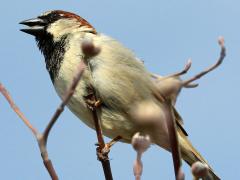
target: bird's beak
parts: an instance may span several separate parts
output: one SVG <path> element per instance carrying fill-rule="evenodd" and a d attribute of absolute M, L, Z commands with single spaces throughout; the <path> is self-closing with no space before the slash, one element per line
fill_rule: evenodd
<path fill-rule="evenodd" d="M 34 36 L 38 36 L 42 34 L 45 30 L 45 28 L 47 24 L 48 23 L 43 20 L 44 19 L 36 18 L 32 18 L 34 19 L 29 19 L 21 22 L 18 24 L 22 24 L 27 26 L 30 28 L 20 29 L 20 31 L 21 31 L 29 34 Z"/>

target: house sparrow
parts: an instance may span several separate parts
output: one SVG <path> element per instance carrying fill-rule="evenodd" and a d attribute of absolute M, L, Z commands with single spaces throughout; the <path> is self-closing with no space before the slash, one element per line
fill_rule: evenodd
<path fill-rule="evenodd" d="M 171 150 L 168 135 L 165 119 L 164 120 L 163 104 L 157 100 L 153 93 L 157 90 L 150 74 L 145 68 L 143 63 L 137 59 L 133 52 L 125 47 L 117 41 L 106 35 L 97 32 L 95 28 L 84 19 L 77 15 L 72 13 L 59 10 L 55 10 L 46 12 L 36 18 L 23 21 L 20 23 L 29 27 L 21 30 L 22 31 L 35 36 L 38 47 L 45 57 L 46 66 L 53 84 L 59 96 L 63 98 L 64 94 L 71 83 L 78 64 L 83 59 L 83 55 L 81 47 L 82 42 L 87 39 L 93 41 L 95 45 L 101 47 L 101 52 L 95 57 L 89 60 L 86 68 L 74 94 L 68 104 L 69 109 L 88 126 L 94 129 L 94 123 L 91 112 L 88 107 L 85 101 L 85 97 L 88 96 L 91 86 L 95 90 L 97 97 L 101 102 L 100 110 L 98 115 L 101 121 L 101 125 L 104 135 L 113 138 L 121 136 L 123 142 L 131 143 L 132 136 L 137 132 L 146 133 L 151 137 L 152 142 L 169 151 Z M 143 127 L 138 125 L 132 114 L 132 109 L 143 102 L 147 102 L 158 108 L 160 115 L 159 121 L 157 127 Z M 191 144 L 187 137 L 187 132 L 183 129 L 181 119 L 176 110 L 174 108 L 180 147 L 183 159 L 190 165 L 197 161 L 207 163 Z M 213 172 L 209 166 L 211 179 L 219 179 Z"/>

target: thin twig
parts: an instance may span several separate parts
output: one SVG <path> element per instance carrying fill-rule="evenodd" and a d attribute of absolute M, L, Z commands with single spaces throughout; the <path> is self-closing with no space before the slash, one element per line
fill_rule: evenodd
<path fill-rule="evenodd" d="M 31 131 L 35 137 L 38 143 L 41 154 L 43 161 L 44 164 L 49 174 L 52 178 L 52 180 L 58 180 L 58 178 L 55 170 L 54 169 L 53 164 L 52 166 L 51 160 L 48 159 L 46 147 L 45 149 L 44 146 L 41 145 L 45 143 L 42 143 L 39 138 L 40 137 L 43 135 L 37 131 L 38 130 L 34 128 L 30 122 L 20 110 L 15 104 L 13 100 L 10 95 L 2 84 L 0 82 L 0 90 L 3 95 L 6 99 L 10 105 L 11 107 L 14 111 L 20 118 Z"/>
<path fill-rule="evenodd" d="M 220 37 L 218 41 L 219 44 L 221 48 L 220 56 L 215 64 L 211 66 L 205 70 L 203 71 L 191 78 L 182 82 L 182 86 L 187 87 L 188 87 L 188 85 L 194 81 L 196 81 L 196 80 L 201 78 L 203 76 L 217 68 L 219 66 L 220 66 L 224 59 L 226 55 L 226 49 L 224 45 L 224 38 L 222 37 Z"/>
<path fill-rule="evenodd" d="M 101 162 L 105 177 L 106 180 L 113 180 L 109 158 L 108 159 L 109 148 L 105 148 L 106 144 L 105 144 L 99 119 L 97 113 L 97 109 L 96 104 L 97 100 L 95 94 L 94 89 L 91 89 L 91 96 L 88 98 L 90 98 L 89 100 L 93 103 L 88 103 L 88 101 L 86 101 L 90 110 L 91 110 L 94 123 L 95 128 L 98 141 L 98 146 L 96 150 L 97 152 L 97 156 L 99 161 Z"/>
<path fill-rule="evenodd" d="M 28 119 L 25 116 L 15 104 L 12 98 L 4 86 L 0 83 L 0 91 L 5 98 L 6 99 L 13 110 L 19 117 L 24 123 L 31 131 L 35 137 L 36 137 L 38 133 L 37 129 L 35 129 Z"/>
<path fill-rule="evenodd" d="M 58 118 L 64 110 L 64 108 L 72 96 L 82 75 L 84 71 L 85 65 L 84 61 L 82 59 L 79 64 L 76 72 L 76 74 L 73 79 L 72 83 L 69 88 L 66 92 L 61 103 L 52 117 L 49 123 L 44 131 L 43 136 L 45 143 L 47 143 L 47 139 L 50 131 L 53 126 L 57 120 Z"/>
<path fill-rule="evenodd" d="M 179 144 L 178 139 L 177 131 L 176 127 L 176 123 L 173 112 L 171 101 L 167 100 L 166 100 L 164 104 L 165 109 L 164 113 L 165 112 L 167 122 L 167 126 L 169 137 L 170 144 L 171 148 L 172 155 L 174 166 L 175 176 L 176 180 L 178 179 L 178 175 L 181 169 L 181 157 Z"/>
<path fill-rule="evenodd" d="M 183 75 L 187 73 L 191 67 L 192 63 L 191 59 L 188 59 L 188 60 L 183 70 L 179 72 L 175 73 L 171 75 L 169 75 L 163 78 L 165 78 L 174 77 Z"/>
<path fill-rule="evenodd" d="M 176 126 L 176 122 L 171 101 L 172 100 L 165 97 L 160 93 L 162 92 L 153 92 L 153 94 L 156 98 L 157 100 L 163 104 L 163 106 L 166 118 L 166 122 L 168 131 L 168 134 L 172 156 L 174 167 L 175 176 L 176 180 L 178 180 L 180 176 L 179 175 L 181 172 L 181 157 L 178 139 L 177 131 Z"/>
<path fill-rule="evenodd" d="M 137 156 L 133 166 L 133 170 L 135 178 L 135 180 L 140 180 L 143 170 L 143 164 L 141 158 L 144 152 L 149 148 L 151 144 L 151 140 L 149 135 L 141 135 L 140 132 L 137 132 L 132 138 L 131 142 L 132 146 L 136 152 L 137 154 Z"/>
<path fill-rule="evenodd" d="M 66 92 L 63 98 L 63 100 L 55 112 L 47 126 L 44 131 L 43 134 L 39 134 L 37 138 L 41 154 L 45 166 L 47 170 L 51 172 L 50 175 L 51 176 L 53 180 L 58 180 L 58 178 L 56 172 L 55 172 L 50 159 L 48 159 L 47 144 L 48 137 L 51 130 L 54 125 L 63 111 L 64 111 L 64 107 L 65 107 L 72 96 L 81 78 L 84 71 L 85 65 L 83 60 L 81 60 L 76 71 L 76 74 L 73 79 L 72 83 L 69 88 Z"/>
<path fill-rule="evenodd" d="M 59 179 L 54 168 L 52 163 L 50 159 L 46 160 L 43 161 L 45 167 L 49 173 L 50 177 L 51 175 L 52 180 L 58 180 Z"/>
<path fill-rule="evenodd" d="M 174 118 L 173 108 L 170 101 L 164 97 L 163 96 L 164 101 L 161 100 L 161 98 L 156 98 L 161 101 L 164 105 L 166 115 L 167 125 L 169 135 L 169 139 L 172 153 L 173 163 L 174 163 L 175 177 L 176 179 L 180 178 L 181 170 L 181 156 L 177 133 L 175 117 Z M 226 50 L 224 45 L 224 41 L 223 37 L 220 37 L 218 42 L 221 47 L 221 51 L 220 56 L 216 63 L 212 66 L 193 77 L 188 80 L 182 82 L 182 87 L 195 87 L 198 85 L 196 84 L 190 84 L 194 81 L 200 78 L 206 74 L 217 68 L 222 63 L 224 58 L 226 54 Z M 174 74 L 174 75 L 178 76 L 184 74 L 190 69 L 191 64 L 190 60 L 186 65 L 184 70 L 178 73 Z M 161 94 L 158 95 L 161 96 Z"/>
<path fill-rule="evenodd" d="M 47 140 L 50 132 L 53 126 L 62 112 L 63 112 L 64 108 L 72 96 L 79 81 L 83 73 L 85 66 L 84 61 L 80 61 L 80 63 L 75 76 L 70 87 L 67 91 L 65 95 L 61 104 L 60 105 L 57 109 L 43 133 L 39 133 L 32 125 L 30 122 L 15 104 L 9 93 L 7 91 L 5 87 L 0 83 L 0 91 L 6 99 L 14 111 L 32 132 L 36 139 L 40 150 L 44 165 L 52 179 L 53 180 L 58 180 L 58 177 L 56 172 L 51 161 L 48 156 L 47 147 Z"/>
<path fill-rule="evenodd" d="M 188 60 L 184 68 L 184 69 L 179 72 L 177 72 L 173 74 L 165 76 L 161 76 L 156 74 L 151 74 L 151 77 L 155 79 L 159 79 L 162 80 L 173 77 L 178 77 L 187 73 L 191 67 L 192 63 L 191 59 L 188 59 Z"/>
<path fill-rule="evenodd" d="M 101 162 L 105 177 L 106 180 L 112 180 L 113 178 L 111 170 L 110 162 L 108 157 L 109 149 L 105 143 L 104 140 L 102 132 L 100 120 L 98 117 L 97 113 L 97 109 L 100 105 L 101 107 L 101 102 L 97 100 L 95 91 L 93 87 L 89 87 L 89 91 L 90 91 L 88 96 L 86 96 L 86 102 L 89 108 L 89 110 L 91 110 L 97 136 L 98 142 L 98 146 L 96 150 L 98 159 Z M 82 44 L 82 51 L 84 54 L 84 58 L 85 62 L 89 62 L 93 59 L 90 59 L 100 53 L 100 48 L 95 46 L 91 40 L 84 40 Z M 89 67 L 90 71 L 91 71 L 90 65 Z"/>
<path fill-rule="evenodd" d="M 95 107 L 94 107 L 90 110 L 92 110 L 92 113 L 95 127 L 98 141 L 98 145 L 100 149 L 103 149 L 105 146 L 104 138 L 103 137 L 102 130 L 100 124 L 100 122 L 97 115 L 97 111 Z M 96 100 L 95 94 L 94 92 L 93 98 Z"/>

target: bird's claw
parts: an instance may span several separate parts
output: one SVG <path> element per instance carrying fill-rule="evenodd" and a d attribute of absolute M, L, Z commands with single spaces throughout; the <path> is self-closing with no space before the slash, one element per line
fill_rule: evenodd
<path fill-rule="evenodd" d="M 108 155 L 108 154 L 110 151 L 110 149 L 102 148 L 101 149 L 99 145 L 96 150 L 97 154 L 97 157 L 99 161 L 104 161 L 109 160 Z"/>
<path fill-rule="evenodd" d="M 101 160 L 105 161 L 103 160 L 108 160 L 108 153 L 109 153 L 112 146 L 121 139 L 123 138 L 121 136 L 117 136 L 108 143 L 105 144 L 104 147 L 101 147 L 99 143 L 94 144 L 97 146 L 96 152 L 97 150 L 97 154 L 98 160 L 103 161 Z"/>
<path fill-rule="evenodd" d="M 92 110 L 97 108 L 101 106 L 100 105 L 103 103 L 99 100 L 96 100 L 94 94 L 91 93 L 84 97 L 85 99 L 86 105 L 87 103 L 88 108 Z"/>

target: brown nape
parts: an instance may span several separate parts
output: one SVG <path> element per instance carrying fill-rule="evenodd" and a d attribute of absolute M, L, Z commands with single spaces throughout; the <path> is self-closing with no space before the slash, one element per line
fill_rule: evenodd
<path fill-rule="evenodd" d="M 81 22 L 82 25 L 93 29 L 93 33 L 96 34 L 97 34 L 97 32 L 93 26 L 86 20 L 78 15 L 74 14 L 75 13 L 68 12 L 61 10 L 56 10 L 55 12 L 59 13 L 60 14 L 64 15 L 64 17 L 69 18 L 74 18 L 78 20 L 80 22 Z"/>

